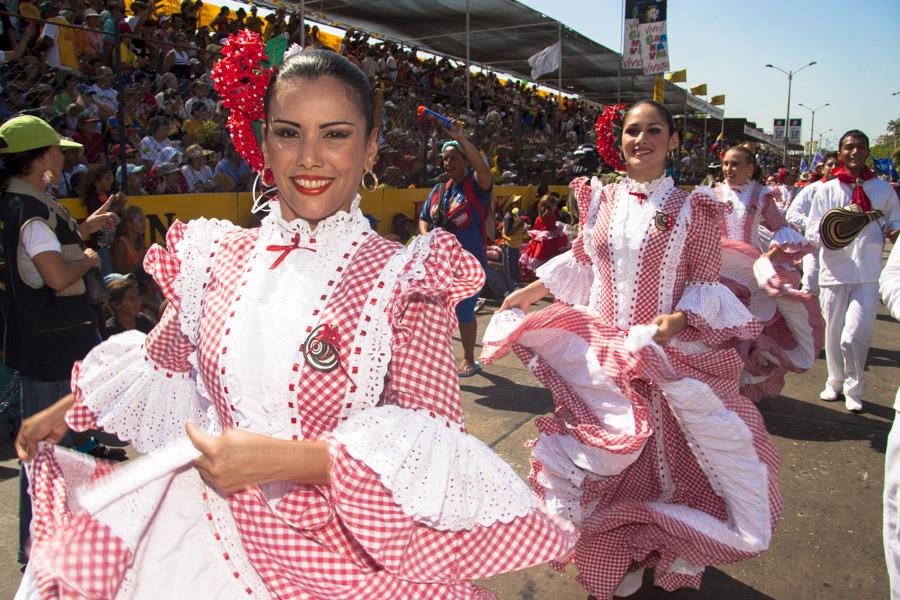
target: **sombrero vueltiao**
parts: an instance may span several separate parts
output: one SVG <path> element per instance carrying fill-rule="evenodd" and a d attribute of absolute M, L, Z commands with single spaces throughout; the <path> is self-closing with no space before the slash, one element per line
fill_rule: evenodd
<path fill-rule="evenodd" d="M 832 250 L 837 250 L 845 247 L 851 243 L 855 238 L 870 222 L 882 217 L 884 213 L 879 210 L 864 212 L 854 203 L 846 207 L 830 209 L 821 219 L 819 229 L 820 240 L 825 247 Z"/>

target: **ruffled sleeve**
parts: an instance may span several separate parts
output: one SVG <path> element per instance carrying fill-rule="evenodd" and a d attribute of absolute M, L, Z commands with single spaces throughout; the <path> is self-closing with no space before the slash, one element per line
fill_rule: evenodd
<path fill-rule="evenodd" d="M 690 197 L 691 207 L 691 220 L 685 250 L 685 257 L 688 263 L 688 279 L 674 310 L 687 314 L 688 328 L 677 337 L 683 341 L 699 341 L 710 347 L 717 347 L 729 341 L 757 338 L 763 327 L 726 286 L 719 282 L 722 252 L 719 226 L 723 209 L 713 190 L 707 187 L 697 187 Z"/>
<path fill-rule="evenodd" d="M 557 300 L 570 305 L 588 305 L 590 298 L 590 293 L 594 276 L 590 257 L 585 248 L 586 239 L 588 239 L 593 225 L 591 221 L 593 198 L 600 192 L 599 181 L 581 177 L 572 181 L 569 187 L 576 200 L 581 224 L 578 235 L 572 244 L 571 249 L 551 259 L 536 270 L 537 277 Z"/>
<path fill-rule="evenodd" d="M 196 333 L 200 314 L 204 284 L 208 281 L 215 252 L 214 242 L 227 227 L 226 222 L 199 220 L 186 224 L 175 222 L 167 234 L 166 248 L 155 245 L 148 250 L 144 264 L 146 271 L 152 275 L 170 303 L 160 321 L 148 335 L 133 331 L 114 336 L 96 347 L 73 368 L 72 387 L 76 402 L 65 418 L 74 430 L 100 428 L 130 442 L 139 452 L 148 452 L 162 448 L 183 435 L 185 422 L 189 420 L 204 428 L 208 426 L 209 402 L 199 390 L 196 371 Z"/>
<path fill-rule="evenodd" d="M 332 459 L 330 493 L 336 514 L 369 555 L 397 577 L 443 581 L 483 577 L 563 557 L 575 541 L 567 527 L 545 513 L 510 466 L 464 429 L 454 354 L 451 343 L 456 324 L 452 309 L 457 300 L 473 295 L 484 279 L 477 261 L 464 251 L 453 236 L 438 230 L 412 255 L 408 269 L 401 274 L 390 314 L 391 333 L 390 358 L 379 406 L 356 412 L 340 423 L 329 437 Z M 481 550 L 488 545 L 496 550 L 488 554 Z"/>
<path fill-rule="evenodd" d="M 804 255 L 813 251 L 816 246 L 790 225 L 782 212 L 778 207 L 771 193 L 766 193 L 763 200 L 762 219 L 762 224 L 774 233 L 769 245 L 769 249 L 777 247 L 793 261 L 799 260 Z"/>

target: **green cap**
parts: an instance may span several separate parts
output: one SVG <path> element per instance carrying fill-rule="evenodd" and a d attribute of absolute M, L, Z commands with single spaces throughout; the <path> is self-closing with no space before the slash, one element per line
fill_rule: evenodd
<path fill-rule="evenodd" d="M 84 147 L 81 144 L 60 136 L 47 122 L 35 116 L 23 115 L 11 119 L 0 125 L 0 154 L 18 153 L 34 149 L 52 146 L 59 146 L 63 149 Z"/>

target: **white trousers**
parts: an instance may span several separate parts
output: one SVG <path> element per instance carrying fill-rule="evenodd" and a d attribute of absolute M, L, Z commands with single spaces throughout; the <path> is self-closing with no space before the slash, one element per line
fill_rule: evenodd
<path fill-rule="evenodd" d="M 858 400 L 862 399 L 865 392 L 864 371 L 878 307 L 878 283 L 866 283 L 864 284 L 845 284 L 821 286 L 819 297 L 823 317 L 825 321 L 825 341 L 826 361 L 828 374 L 827 385 L 832 389 Z"/>
<path fill-rule="evenodd" d="M 819 294 L 819 286 L 818 279 L 819 267 L 818 252 L 812 252 L 803 256 L 802 261 L 802 270 L 801 287 L 802 291 L 814 294 Z"/>
<path fill-rule="evenodd" d="M 897 412 L 888 437 L 885 458 L 885 466 L 883 504 L 883 540 L 886 565 L 889 577 L 891 600 L 900 600 L 900 513 L 900 462 L 900 412 Z M 896 395 L 900 402 L 900 389 Z"/>

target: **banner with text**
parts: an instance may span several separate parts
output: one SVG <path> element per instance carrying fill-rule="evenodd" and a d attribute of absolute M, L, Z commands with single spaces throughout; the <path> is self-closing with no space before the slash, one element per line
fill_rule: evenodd
<path fill-rule="evenodd" d="M 642 69 L 645 75 L 661 74 L 669 70 L 669 56 L 666 26 L 666 0 L 626 0 L 624 21 L 625 41 L 622 60 L 624 69 Z"/>
<path fill-rule="evenodd" d="M 801 132 L 802 118 L 790 119 L 788 138 L 789 138 L 789 143 L 795 144 L 799 144 L 801 140 Z"/>

